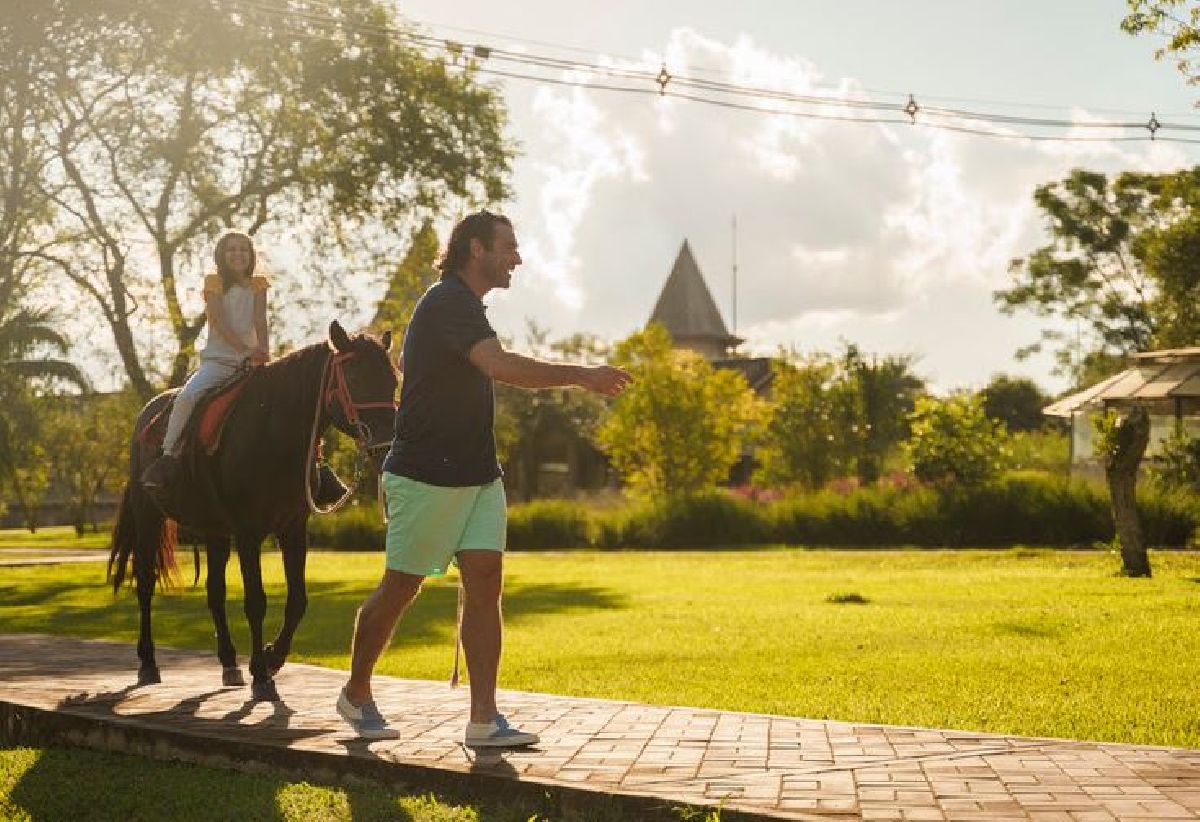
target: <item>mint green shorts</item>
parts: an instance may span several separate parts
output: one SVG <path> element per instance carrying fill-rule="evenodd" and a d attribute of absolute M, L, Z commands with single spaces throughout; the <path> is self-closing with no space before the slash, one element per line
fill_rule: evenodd
<path fill-rule="evenodd" d="M 418 576 L 443 576 L 457 553 L 462 550 L 483 550 L 504 551 L 506 544 L 507 518 L 505 493 L 501 479 L 484 486 L 451 487 L 435 486 L 384 471 L 381 479 L 386 497 L 388 519 L 386 537 L 386 568 Z"/>

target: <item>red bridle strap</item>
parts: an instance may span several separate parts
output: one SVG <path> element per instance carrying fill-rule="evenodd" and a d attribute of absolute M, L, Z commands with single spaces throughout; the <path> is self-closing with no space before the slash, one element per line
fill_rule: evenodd
<path fill-rule="evenodd" d="M 363 438 L 362 430 L 365 426 L 360 421 L 359 410 L 382 408 L 395 410 L 395 401 L 356 402 L 349 389 L 345 374 L 344 364 L 355 356 L 354 352 L 333 353 L 330 363 L 331 374 L 326 388 L 324 401 L 327 411 L 336 400 L 348 424 L 359 433 L 359 439 Z"/>

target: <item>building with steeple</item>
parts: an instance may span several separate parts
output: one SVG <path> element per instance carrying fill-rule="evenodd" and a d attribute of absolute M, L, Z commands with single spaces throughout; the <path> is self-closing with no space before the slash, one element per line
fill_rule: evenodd
<path fill-rule="evenodd" d="M 720 313 L 692 252 L 689 242 L 685 239 L 650 317 L 650 322 L 661 324 L 669 332 L 677 347 L 694 350 L 710 361 L 726 358 L 743 340 L 730 333 Z"/>
<path fill-rule="evenodd" d="M 692 252 L 689 242 L 685 238 L 648 321 L 660 324 L 668 331 L 677 347 L 693 350 L 705 357 L 714 367 L 740 371 L 755 391 L 761 394 L 767 390 L 771 380 L 770 358 L 735 356 L 735 350 L 744 340 L 731 333 L 724 321 Z"/>

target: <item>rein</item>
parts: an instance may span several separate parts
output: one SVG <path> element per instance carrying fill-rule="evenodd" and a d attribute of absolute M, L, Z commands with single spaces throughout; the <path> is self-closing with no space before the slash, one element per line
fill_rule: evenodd
<path fill-rule="evenodd" d="M 327 514 L 338 510 L 354 495 L 361 481 L 365 464 L 371 452 L 389 447 L 391 443 L 375 445 L 370 444 L 370 432 L 359 416 L 359 410 L 382 408 L 395 409 L 395 403 L 391 401 L 356 402 L 349 389 L 345 374 L 344 364 L 355 356 L 355 352 L 337 352 L 330 355 L 324 364 L 310 438 L 310 442 L 305 467 L 305 493 L 310 512 L 318 514 Z M 322 412 L 329 411 L 335 401 L 339 406 L 343 416 L 355 433 L 354 437 L 357 446 L 353 481 L 344 495 L 326 508 L 319 507 L 313 497 L 311 472 L 315 467 L 315 455 Z"/>

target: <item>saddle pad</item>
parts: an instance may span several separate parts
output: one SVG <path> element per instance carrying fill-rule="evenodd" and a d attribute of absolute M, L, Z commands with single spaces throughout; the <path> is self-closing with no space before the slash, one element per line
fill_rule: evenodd
<path fill-rule="evenodd" d="M 246 384 L 246 378 L 238 380 L 227 388 L 223 389 L 204 404 L 200 411 L 200 417 L 197 433 L 200 443 L 209 455 L 215 453 L 220 441 L 221 431 L 230 411 Z"/>

